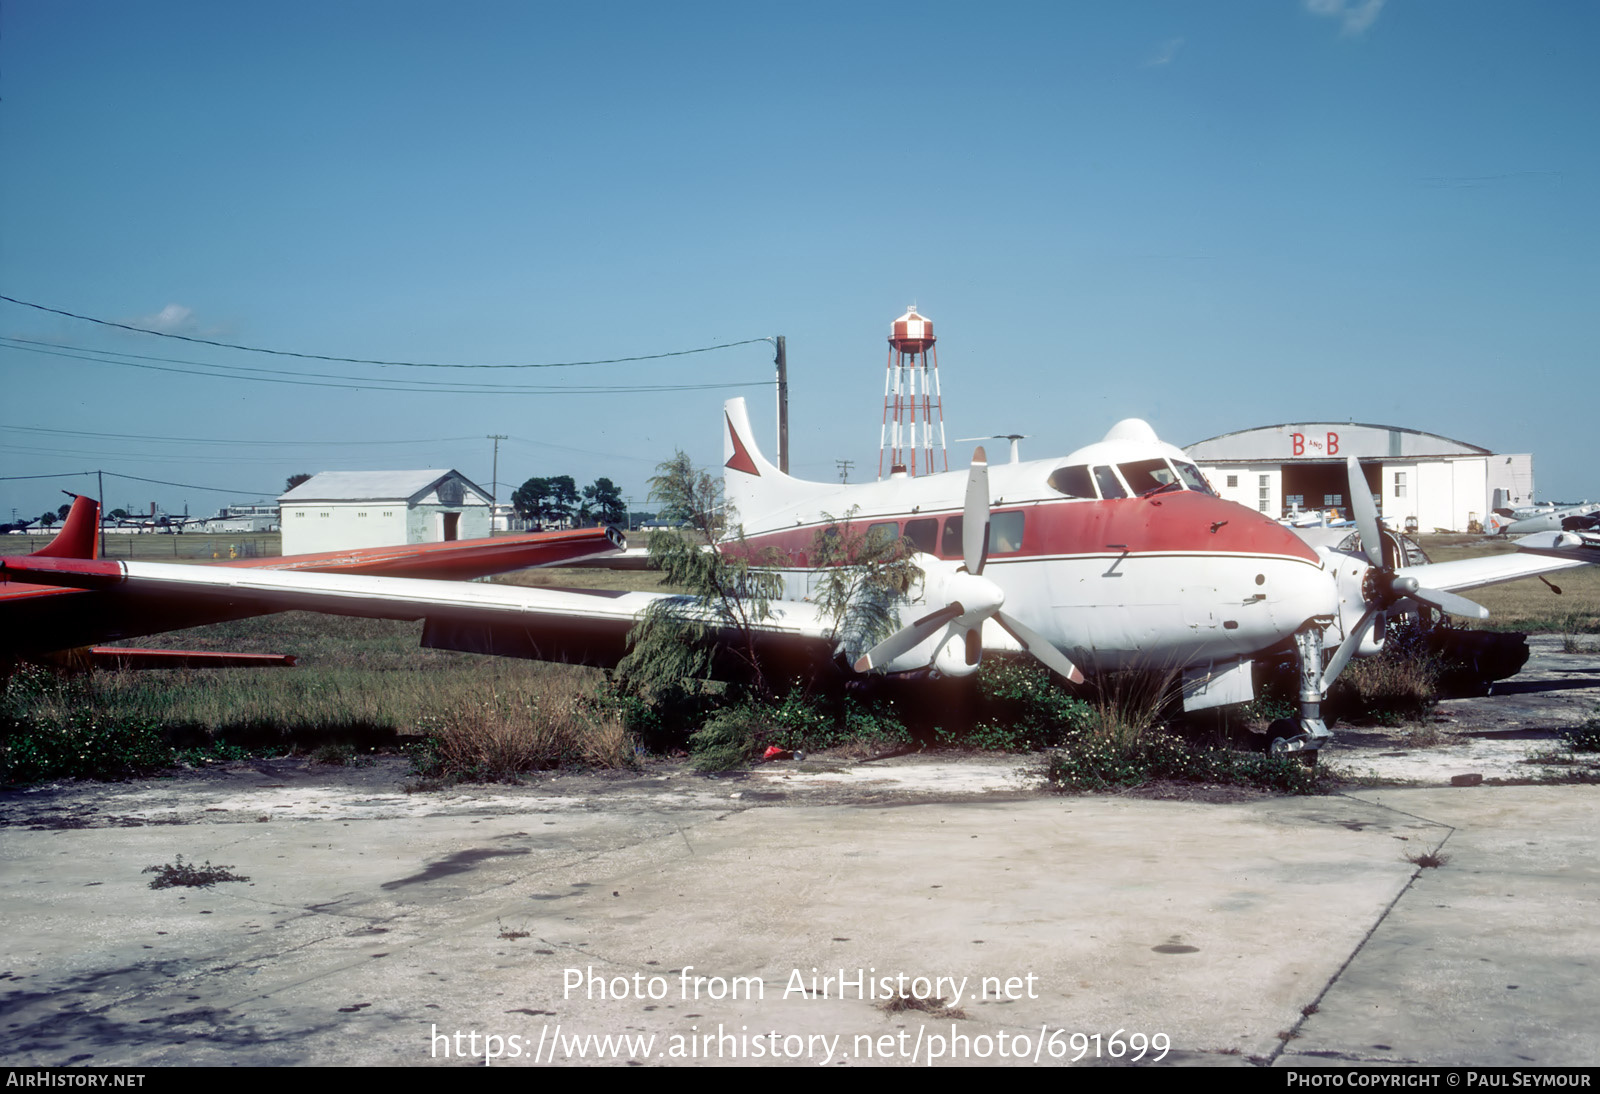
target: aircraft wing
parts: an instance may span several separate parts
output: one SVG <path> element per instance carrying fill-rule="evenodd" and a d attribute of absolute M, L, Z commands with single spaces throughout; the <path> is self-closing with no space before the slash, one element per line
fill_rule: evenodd
<path fill-rule="evenodd" d="M 1486 586 L 1600 562 L 1600 536 L 1575 533 L 1544 532 L 1517 539 L 1517 552 L 1410 566 L 1397 569 L 1397 577 L 1413 577 L 1424 587 L 1448 592 Z"/>
<path fill-rule="evenodd" d="M 652 604 L 673 596 L 664 593 L 538 588 L 392 577 L 27 556 L 0 560 L 0 578 L 95 591 L 115 599 L 128 613 L 174 611 L 229 618 L 291 610 L 405 620 L 425 620 L 423 646 L 600 666 L 612 666 L 625 655 L 627 634 Z M 778 603 L 752 639 L 764 664 L 779 671 L 813 672 L 833 661 L 832 622 L 814 604 Z"/>
<path fill-rule="evenodd" d="M 79 496 L 57 536 L 43 548 L 13 565 L 0 589 L 0 656 L 37 656 L 55 651 L 245 617 L 279 609 L 250 606 L 244 602 L 190 597 L 134 600 L 126 595 L 84 593 L 61 587 L 62 581 L 27 583 L 17 580 L 23 568 L 48 568 L 48 562 L 93 561 L 97 554 L 95 501 Z M 458 581 L 535 566 L 566 565 L 620 552 L 626 542 L 615 529 L 595 528 L 469 540 L 356 549 L 295 556 L 244 559 L 185 568 L 236 573 L 243 570 L 313 570 L 352 574 L 379 574 Z M 195 663 L 188 653 L 172 653 L 168 659 L 174 664 Z M 155 664 L 160 651 L 148 651 L 137 663 Z"/>

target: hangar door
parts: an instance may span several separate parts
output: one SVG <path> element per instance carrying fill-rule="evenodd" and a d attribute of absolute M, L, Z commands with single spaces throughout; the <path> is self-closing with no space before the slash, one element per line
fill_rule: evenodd
<path fill-rule="evenodd" d="M 1287 463 L 1283 465 L 1283 486 L 1284 510 L 1287 514 L 1297 502 L 1301 510 L 1316 510 L 1336 507 L 1345 518 L 1351 516 L 1346 464 L 1329 461 L 1322 461 L 1314 463 Z M 1370 493 L 1376 495 L 1375 504 L 1381 504 L 1382 463 L 1363 463 L 1362 468 Z"/>

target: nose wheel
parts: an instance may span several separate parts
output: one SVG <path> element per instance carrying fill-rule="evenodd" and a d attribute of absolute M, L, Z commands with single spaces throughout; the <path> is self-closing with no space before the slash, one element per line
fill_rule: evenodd
<path fill-rule="evenodd" d="M 1307 766 L 1314 765 L 1321 747 L 1334 737 L 1323 722 L 1320 707 L 1324 692 L 1322 660 L 1322 627 L 1313 622 L 1295 633 L 1295 643 L 1300 672 L 1300 712 L 1298 718 L 1280 719 L 1271 724 L 1267 732 L 1272 741 L 1269 750 L 1272 755 L 1298 755 Z"/>

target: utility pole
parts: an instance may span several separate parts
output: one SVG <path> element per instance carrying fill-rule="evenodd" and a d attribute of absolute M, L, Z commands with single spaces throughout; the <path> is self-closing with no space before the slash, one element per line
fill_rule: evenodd
<path fill-rule="evenodd" d="M 491 488 L 490 536 L 494 535 L 497 504 L 498 449 L 499 442 L 509 438 L 505 435 L 488 435 L 486 439 L 491 439 L 494 443 Z"/>
<path fill-rule="evenodd" d="M 97 499 L 98 511 L 97 516 L 99 528 L 100 549 L 99 553 L 102 558 L 106 557 L 105 520 L 103 476 L 103 470 L 97 470 Z"/>
<path fill-rule="evenodd" d="M 788 389 L 785 336 L 779 334 L 776 338 L 777 407 L 778 423 L 778 467 L 781 472 L 788 475 L 789 467 L 788 403 Z"/>
<path fill-rule="evenodd" d="M 854 466 L 854 461 L 845 459 L 834 460 L 839 471 L 841 483 L 847 483 L 849 470 Z"/>

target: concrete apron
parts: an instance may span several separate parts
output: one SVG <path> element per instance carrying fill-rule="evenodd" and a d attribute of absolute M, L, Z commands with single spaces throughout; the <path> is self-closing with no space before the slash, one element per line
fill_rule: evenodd
<path fill-rule="evenodd" d="M 277 814 L 272 821 L 43 830 L 0 828 L 5 1064 L 449 1064 L 498 1052 L 497 1062 L 928 1063 L 996 1063 L 1129 1060 L 1143 1043 L 1143 1062 L 1229 1064 L 1365 1059 L 1399 1062 L 1580 1064 L 1594 1062 L 1596 858 L 1592 787 L 1367 791 L 1339 797 L 1205 804 L 1099 797 L 953 801 L 889 806 L 751 803 L 710 782 L 705 793 L 497 801 L 471 813 Z M 230 866 L 251 881 L 152 891 L 141 869 L 179 856 Z M 897 988 L 938 993 L 966 1016 L 882 1009 L 883 996 Z M 1452 861 L 1424 872 L 1406 859 L 1443 846 Z M 653 1043 L 601 1046 L 588 1037 L 654 1035 Z"/>

